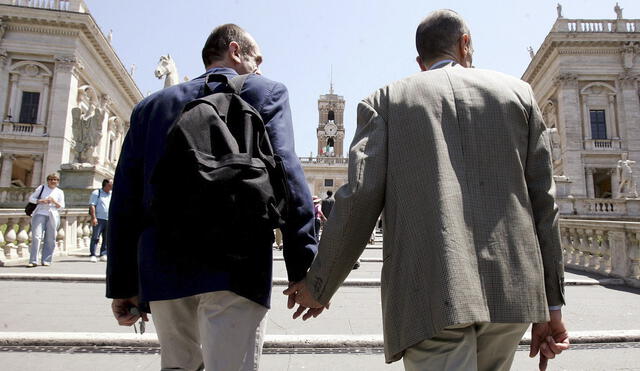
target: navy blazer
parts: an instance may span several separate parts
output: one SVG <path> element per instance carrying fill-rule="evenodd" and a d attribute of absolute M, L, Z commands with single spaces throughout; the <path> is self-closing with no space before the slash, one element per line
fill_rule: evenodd
<path fill-rule="evenodd" d="M 231 290 L 269 308 L 272 279 L 272 252 L 273 234 L 257 237 L 257 249 L 262 252 L 245 265 L 228 271 L 215 270 L 207 259 L 206 250 L 214 248 L 209 246 L 172 246 L 169 254 L 159 251 L 158 242 L 162 240 L 163 231 L 157 229 L 149 215 L 149 206 L 154 190 L 149 181 L 157 162 L 163 154 L 167 131 L 182 111 L 185 104 L 204 95 L 204 77 L 210 73 L 219 73 L 232 77 L 238 75 L 232 68 L 212 68 L 196 79 L 164 89 L 144 99 L 133 109 L 130 128 L 124 141 L 116 171 L 110 209 L 110 221 L 108 231 L 107 298 L 126 298 L 138 295 L 142 302 L 180 298 L 210 291 Z M 290 193 L 289 215 L 283 228 L 284 254 L 289 282 L 303 279 L 317 251 L 317 243 L 314 237 L 314 222 L 311 196 L 298 158 L 295 152 L 293 128 L 287 90 L 284 85 L 259 75 L 249 75 L 240 95 L 261 114 L 275 153 L 283 159 Z M 190 222 L 187 220 L 174 220 L 176 224 Z M 209 232 L 193 230 L 195 234 Z M 177 190 L 175 197 L 182 197 Z"/>

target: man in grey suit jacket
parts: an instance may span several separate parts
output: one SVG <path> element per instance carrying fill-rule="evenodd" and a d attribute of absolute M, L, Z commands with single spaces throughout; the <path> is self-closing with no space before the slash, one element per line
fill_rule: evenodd
<path fill-rule="evenodd" d="M 393 362 L 403 357 L 406 370 L 509 370 L 518 343 L 529 324 L 533 323 L 531 357 L 540 352 L 540 368 L 570 345 L 561 317 L 561 306 L 565 303 L 563 286 L 564 276 L 550 155 L 544 137 L 544 123 L 530 86 L 520 80 L 496 72 L 471 68 L 472 48 L 470 33 L 463 19 L 453 11 L 441 10 L 432 13 L 419 25 L 416 36 L 417 60 L 422 72 L 385 86 L 361 102 L 358 107 L 358 125 L 350 150 L 348 183 L 336 192 L 336 202 L 320 243 L 318 254 L 304 280 L 293 285 L 284 292 L 289 296 L 289 307 L 300 304 L 293 318 L 302 314 L 305 319 L 320 313 L 346 277 L 362 252 L 381 211 L 385 221 L 381 288 L 386 362 Z"/>

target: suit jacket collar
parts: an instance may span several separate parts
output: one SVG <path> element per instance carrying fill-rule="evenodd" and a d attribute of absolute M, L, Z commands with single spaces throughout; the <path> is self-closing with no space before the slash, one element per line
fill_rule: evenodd
<path fill-rule="evenodd" d="M 235 76 L 239 74 L 234 70 L 234 69 L 226 67 L 215 67 L 208 69 L 206 72 L 196 78 L 203 78 L 207 75 L 212 73 L 221 74 L 229 76 Z"/>

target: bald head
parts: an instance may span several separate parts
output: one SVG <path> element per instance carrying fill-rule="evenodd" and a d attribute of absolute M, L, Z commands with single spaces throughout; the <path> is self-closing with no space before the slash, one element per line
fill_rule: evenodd
<path fill-rule="evenodd" d="M 224 59 L 231 42 L 238 43 L 240 55 L 248 55 L 255 51 L 257 45 L 253 38 L 242 28 L 234 24 L 225 24 L 215 28 L 209 36 L 202 50 L 202 57 L 205 67 Z"/>
<path fill-rule="evenodd" d="M 419 25 L 416 32 L 416 48 L 419 56 L 418 62 L 422 61 L 427 66 L 442 58 L 450 58 L 454 59 L 459 63 L 468 68 L 471 64 L 471 57 L 472 51 L 470 33 L 468 26 L 462 17 L 453 10 L 443 9 L 430 13 Z M 469 63 L 466 66 L 467 58 Z"/>

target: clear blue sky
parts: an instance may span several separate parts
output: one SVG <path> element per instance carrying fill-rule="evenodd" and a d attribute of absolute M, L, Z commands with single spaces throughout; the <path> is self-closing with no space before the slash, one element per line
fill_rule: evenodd
<path fill-rule="evenodd" d="M 170 53 L 176 62 L 181 80 L 185 75 L 193 78 L 204 72 L 200 56 L 202 46 L 212 28 L 222 23 L 236 23 L 252 34 L 261 47 L 264 56 L 263 75 L 288 85 L 292 107 L 297 152 L 300 157 L 316 151 L 317 101 L 319 95 L 328 93 L 330 70 L 332 64 L 335 92 L 346 99 L 345 121 L 346 131 L 345 152 L 354 132 L 356 104 L 379 87 L 418 71 L 414 41 L 416 27 L 422 18 L 432 10 L 450 8 L 460 13 L 469 23 L 475 48 L 474 63 L 478 68 L 492 69 L 520 77 L 529 63 L 528 46 L 538 49 L 556 19 L 556 1 L 546 0 L 515 1 L 475 0 L 458 1 L 376 0 L 250 0 L 186 0 L 178 1 L 84 0 L 104 33 L 113 28 L 113 46 L 127 68 L 134 63 L 137 68 L 134 78 L 143 94 L 161 89 L 163 84 L 152 75 L 160 55 Z M 564 18 L 577 19 L 615 19 L 614 1 L 602 0 L 562 0 Z M 640 19 L 640 0 L 619 1 L 626 19 Z"/>

